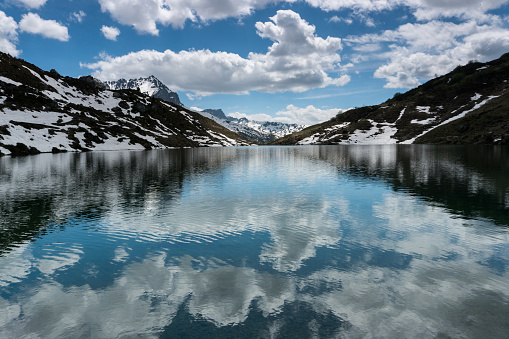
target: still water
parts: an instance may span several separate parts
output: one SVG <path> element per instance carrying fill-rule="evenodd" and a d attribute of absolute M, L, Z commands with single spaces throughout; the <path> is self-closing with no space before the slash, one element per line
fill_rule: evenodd
<path fill-rule="evenodd" d="M 331 146 L 230 148 L 44 155 L 0 159 L 0 338 L 187 338 L 312 338 L 506 338 L 509 334 L 509 147 L 422 146 Z"/>

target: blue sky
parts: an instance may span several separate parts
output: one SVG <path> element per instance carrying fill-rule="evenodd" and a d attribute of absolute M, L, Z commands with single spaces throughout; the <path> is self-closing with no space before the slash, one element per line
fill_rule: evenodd
<path fill-rule="evenodd" d="M 259 120 L 271 120 L 312 124 L 329 119 L 342 109 L 381 103 L 399 92 L 403 92 L 471 60 L 490 61 L 509 51 L 509 0 L 357 0 L 73 0 L 4 0 L 0 5 L 0 50 L 24 59 L 46 70 L 54 68 L 62 74 L 75 77 L 90 74 L 103 80 L 154 75 L 178 93 L 186 107 L 222 108 L 226 113 L 237 117 L 246 116 Z"/>

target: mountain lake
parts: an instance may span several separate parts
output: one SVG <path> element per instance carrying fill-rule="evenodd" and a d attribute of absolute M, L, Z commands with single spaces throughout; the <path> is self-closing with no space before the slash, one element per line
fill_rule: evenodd
<path fill-rule="evenodd" d="M 0 338 L 425 338 L 507 338 L 509 331 L 509 146 L 449 146 L 409 145 L 363 146 L 330 146 L 207 148 L 139 151 L 72 153 L 0 158 Z"/>

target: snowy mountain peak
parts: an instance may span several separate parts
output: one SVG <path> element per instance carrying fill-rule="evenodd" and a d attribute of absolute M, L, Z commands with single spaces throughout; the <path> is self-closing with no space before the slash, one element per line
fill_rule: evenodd
<path fill-rule="evenodd" d="M 145 78 L 141 77 L 136 79 L 131 79 L 127 80 L 123 78 L 115 81 L 106 81 L 104 82 L 107 87 L 112 90 L 131 89 L 138 89 L 143 93 L 166 101 L 172 103 L 182 106 L 182 104 L 177 93 L 172 91 L 163 83 L 153 75 L 149 75 L 151 76 Z"/>
<path fill-rule="evenodd" d="M 224 113 L 221 109 L 207 109 L 203 110 L 197 110 L 198 113 L 214 121 L 220 125 L 236 133 L 249 141 L 256 143 L 265 143 L 270 142 L 296 132 L 300 131 L 306 127 L 305 125 L 292 124 L 277 122 L 264 121 L 262 122 L 250 120 L 246 118 L 235 118 L 227 116 Z"/>
<path fill-rule="evenodd" d="M 208 113 L 209 113 L 218 118 L 219 118 L 223 119 L 228 120 L 227 116 L 225 114 L 222 109 L 206 109 L 202 111 Z"/>

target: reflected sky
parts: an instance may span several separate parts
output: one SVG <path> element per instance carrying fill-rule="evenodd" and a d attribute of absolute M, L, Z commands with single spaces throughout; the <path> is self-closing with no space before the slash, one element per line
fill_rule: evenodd
<path fill-rule="evenodd" d="M 509 329 L 509 149 L 501 147 L 395 146 L 344 146 L 268 147 L 62 154 L 0 159 L 0 337 L 198 337 L 335 337 L 358 338 L 385 337 L 417 337 L 504 338 Z"/>

